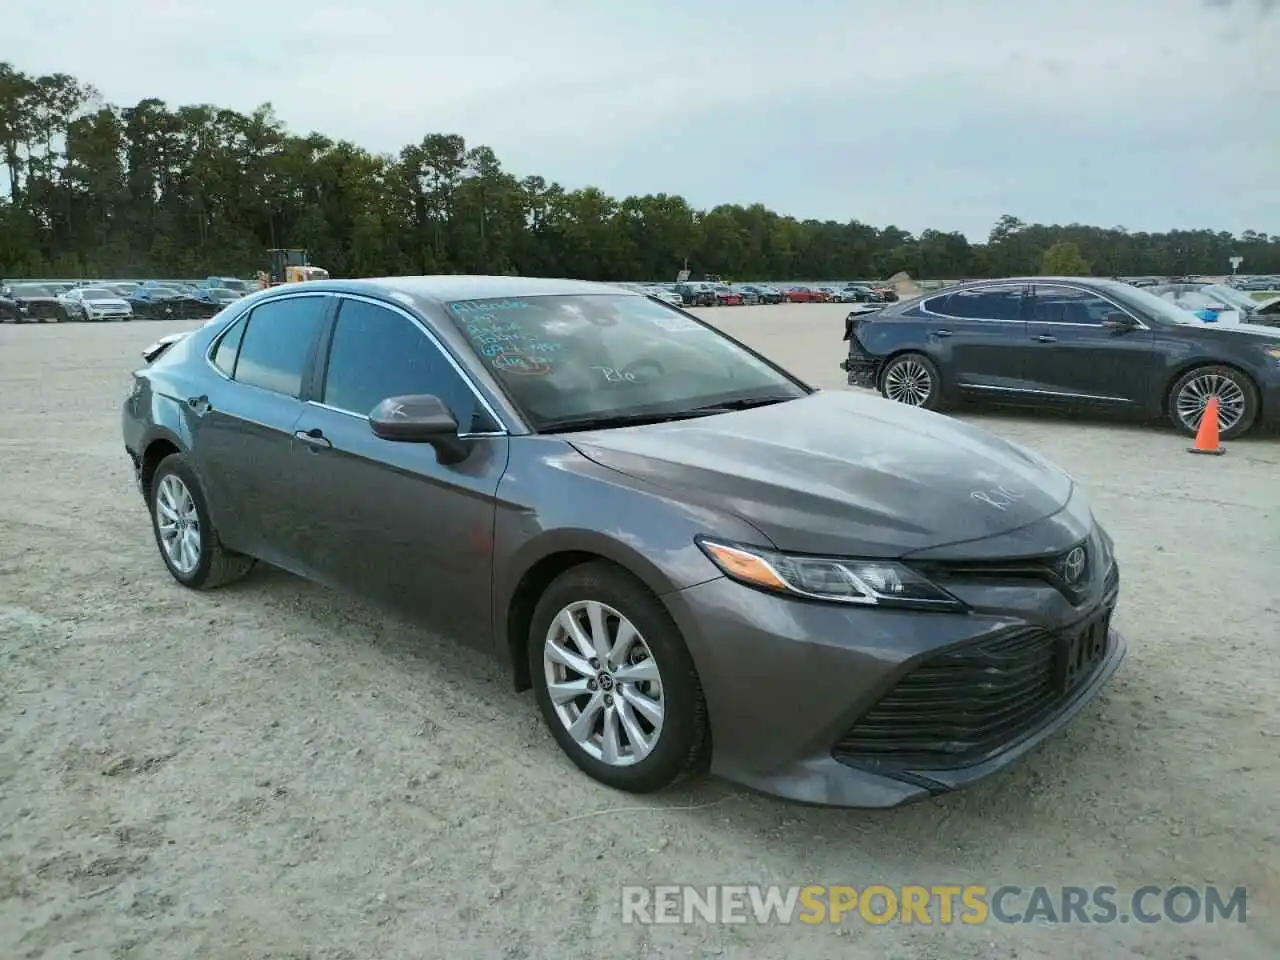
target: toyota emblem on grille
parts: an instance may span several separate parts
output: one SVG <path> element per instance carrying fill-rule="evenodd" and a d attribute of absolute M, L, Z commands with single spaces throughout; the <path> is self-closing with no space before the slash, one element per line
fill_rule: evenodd
<path fill-rule="evenodd" d="M 1077 546 L 1068 553 L 1062 563 L 1062 574 L 1067 583 L 1073 586 L 1080 584 L 1084 577 L 1087 559 L 1086 549 L 1082 546 Z"/>

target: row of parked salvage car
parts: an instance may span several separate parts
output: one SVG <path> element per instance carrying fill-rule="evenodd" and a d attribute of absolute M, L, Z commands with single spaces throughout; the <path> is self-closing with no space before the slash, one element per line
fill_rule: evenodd
<path fill-rule="evenodd" d="M 892 286 L 850 282 L 840 285 L 778 285 L 759 283 L 732 284 L 720 282 L 702 281 L 655 285 L 649 285 L 641 290 L 679 306 L 703 307 L 793 303 L 857 303 L 880 304 L 897 301 L 898 296 Z"/>
<path fill-rule="evenodd" d="M 13 281 L 0 284 L 0 322 L 39 323 L 77 321 L 127 321 L 135 319 L 208 319 L 252 289 L 245 281 L 234 278 L 211 277 L 199 282 L 150 280 L 135 281 Z"/>

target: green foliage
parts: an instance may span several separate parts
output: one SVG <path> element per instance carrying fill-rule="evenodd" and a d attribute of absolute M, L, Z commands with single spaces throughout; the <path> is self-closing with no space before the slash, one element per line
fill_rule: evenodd
<path fill-rule="evenodd" d="M 860 222 L 800 221 L 755 204 L 695 211 L 682 197 L 664 194 L 614 199 L 591 187 L 571 191 L 537 176 L 515 177 L 485 145 L 468 148 L 461 135 L 432 134 L 392 155 L 378 155 L 320 134 L 291 135 L 266 104 L 248 115 L 208 105 L 171 107 L 153 98 L 122 108 L 103 103 L 96 91 L 66 75 L 30 77 L 0 62 L 0 275 L 166 276 L 252 273 L 264 267 L 267 247 L 304 247 L 336 276 L 454 272 L 569 276 L 601 280 L 673 278 L 681 267 L 738 279 L 884 278 L 900 270 L 922 278 L 941 279 L 1038 273 L 1050 253 L 1059 274 L 1081 261 L 1103 275 L 1224 273 L 1229 256 L 1242 255 L 1251 272 L 1280 273 L 1280 238 L 1248 231 L 1239 238 L 1206 230 L 1151 234 L 1079 225 L 1045 226 L 1002 216 L 984 244 L 972 244 L 961 234 L 926 229 L 918 237 L 891 225 L 880 229 Z"/>
<path fill-rule="evenodd" d="M 1055 243 L 1046 250 L 1042 258 L 1041 273 L 1048 276 L 1089 276 L 1091 271 L 1090 264 L 1084 259 L 1077 244 L 1071 241 L 1060 241 Z"/>

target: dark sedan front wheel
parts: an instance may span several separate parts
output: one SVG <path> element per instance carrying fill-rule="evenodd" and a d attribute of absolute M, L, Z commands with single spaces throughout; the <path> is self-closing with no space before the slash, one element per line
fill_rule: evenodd
<path fill-rule="evenodd" d="M 183 454 L 173 453 L 160 462 L 151 479 L 149 503 L 155 539 L 163 559 L 172 576 L 184 586 L 203 590 L 216 588 L 243 577 L 255 566 L 255 559 L 225 550 L 213 526 L 206 501 L 197 478 Z"/>
<path fill-rule="evenodd" d="M 880 383 L 881 393 L 885 398 L 908 405 L 933 410 L 941 404 L 941 377 L 937 367 L 928 357 L 918 353 L 906 353 L 892 359 L 881 372 Z"/>
<path fill-rule="evenodd" d="M 1239 436 L 1251 428 L 1258 415 L 1258 395 L 1254 384 L 1242 373 L 1229 367 L 1215 365 L 1197 368 L 1187 372 L 1172 386 L 1169 397 L 1169 414 L 1176 427 L 1191 437 L 1197 433 L 1209 399 L 1216 396 L 1219 405 L 1218 422 L 1220 439 L 1231 439 Z"/>
<path fill-rule="evenodd" d="M 530 668 L 539 708 L 557 743 L 582 771 L 610 787 L 636 793 L 656 792 L 704 769 L 709 750 L 709 730 L 701 684 L 683 639 L 664 607 L 645 586 L 611 563 L 593 562 L 570 569 L 555 580 L 540 599 L 532 619 L 529 649 Z"/>

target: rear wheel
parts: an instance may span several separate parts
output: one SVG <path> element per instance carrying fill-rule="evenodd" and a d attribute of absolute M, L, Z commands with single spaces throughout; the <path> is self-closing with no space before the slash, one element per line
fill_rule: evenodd
<path fill-rule="evenodd" d="M 1169 415 L 1175 426 L 1185 434 L 1193 436 L 1198 432 L 1209 398 L 1217 397 L 1219 405 L 1218 422 L 1220 439 L 1232 439 L 1245 433 L 1253 426 L 1258 414 L 1258 393 L 1252 381 L 1239 371 L 1223 366 L 1204 366 L 1187 372 L 1175 382 L 1170 391 L 1168 403 Z"/>
<path fill-rule="evenodd" d="M 253 558 L 225 550 L 212 523 L 207 503 L 195 474 L 182 454 L 173 453 L 160 462 L 150 482 L 149 501 L 154 536 L 162 557 L 172 576 L 185 587 L 203 590 L 216 588 L 241 578 L 256 565 Z"/>
<path fill-rule="evenodd" d="M 709 752 L 709 731 L 702 689 L 690 655 L 677 628 L 660 602 L 640 583 L 612 563 L 591 562 L 566 571 L 547 588 L 533 615 L 528 647 L 531 674 L 540 711 L 560 747 L 581 770 L 607 786 L 636 793 L 656 792 L 704 769 Z"/>
<path fill-rule="evenodd" d="M 928 357 L 918 353 L 906 353 L 892 359 L 882 371 L 880 382 L 881 393 L 885 398 L 908 405 L 933 410 L 941 405 L 941 376 L 935 364 Z"/>

